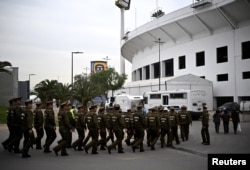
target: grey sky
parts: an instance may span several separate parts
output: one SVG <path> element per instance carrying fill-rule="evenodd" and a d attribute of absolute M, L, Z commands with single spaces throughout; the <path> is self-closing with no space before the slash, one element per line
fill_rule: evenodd
<path fill-rule="evenodd" d="M 19 81 L 28 80 L 30 74 L 37 74 L 31 77 L 31 87 L 45 79 L 55 79 L 65 83 L 70 83 L 71 79 L 71 51 L 83 51 L 85 54 L 74 54 L 74 74 L 79 74 L 85 72 L 84 68 L 90 68 L 90 61 L 95 60 L 102 60 L 107 56 L 110 58 L 109 65 L 116 68 L 119 72 L 120 36 L 120 12 L 119 8 L 115 6 L 115 0 L 20 0 L 0 0 L 0 61 L 10 61 L 14 67 L 19 67 Z M 130 10 L 125 12 L 125 30 L 131 30 L 145 23 L 150 21 L 150 13 L 156 8 L 157 4 L 167 13 L 191 4 L 193 0 L 132 0 L 131 6 Z M 131 65 L 126 61 L 126 72 L 130 78 L 131 70 Z M 91 71 L 87 70 L 88 74 Z"/>

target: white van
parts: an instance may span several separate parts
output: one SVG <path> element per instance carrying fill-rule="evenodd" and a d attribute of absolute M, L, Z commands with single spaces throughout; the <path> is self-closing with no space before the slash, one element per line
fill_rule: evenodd
<path fill-rule="evenodd" d="M 243 111 L 250 111 L 250 101 L 241 101 L 240 104 L 240 110 Z"/>

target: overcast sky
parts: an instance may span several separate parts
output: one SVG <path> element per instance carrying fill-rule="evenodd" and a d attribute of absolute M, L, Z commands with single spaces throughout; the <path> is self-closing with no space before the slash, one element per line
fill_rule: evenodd
<path fill-rule="evenodd" d="M 14 67 L 19 67 L 19 80 L 24 81 L 29 79 L 29 74 L 37 74 L 31 77 L 31 87 L 43 80 L 48 79 L 53 79 L 65 83 L 71 83 L 71 51 L 80 51 L 85 52 L 82 54 L 74 54 L 74 74 L 86 73 L 86 67 L 88 68 L 87 73 L 90 73 L 90 61 L 101 60 L 107 56 L 112 60 L 108 60 L 108 65 L 115 67 L 118 72 L 120 71 L 119 65 L 120 43 L 120 12 L 119 8 L 115 6 L 115 0 L 0 0 L 0 61 L 10 61 Z M 168 13 L 191 4 L 194 0 L 132 0 L 130 10 L 125 12 L 125 31 L 132 30 L 150 21 L 150 14 L 157 6 L 162 8 L 165 13 Z M 126 72 L 131 78 L 131 65 L 126 61 Z"/>

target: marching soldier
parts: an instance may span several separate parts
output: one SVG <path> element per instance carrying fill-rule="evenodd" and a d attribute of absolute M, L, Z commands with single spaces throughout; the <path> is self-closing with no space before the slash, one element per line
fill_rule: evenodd
<path fill-rule="evenodd" d="M 66 149 L 70 141 L 70 136 L 72 132 L 74 129 L 75 128 L 71 126 L 69 116 L 69 106 L 67 102 L 63 102 L 61 105 L 63 111 L 59 112 L 58 117 L 59 129 L 60 135 L 61 133 L 62 138 L 57 146 L 53 148 L 54 152 L 55 152 L 56 156 L 58 156 L 58 152 L 61 151 L 61 156 L 68 156 L 68 152 L 67 154 Z"/>
<path fill-rule="evenodd" d="M 152 108 L 151 110 L 152 112 L 148 114 L 147 124 L 148 132 L 150 136 L 149 142 L 151 147 L 151 150 L 155 150 L 155 143 L 157 142 L 159 135 L 159 120 L 157 114 L 157 108 Z"/>
<path fill-rule="evenodd" d="M 210 145 L 210 137 L 208 128 L 209 126 L 209 114 L 206 107 L 204 105 L 203 110 L 203 112 L 201 116 L 202 126 L 201 133 L 203 142 L 201 143 L 205 145 Z"/>
<path fill-rule="evenodd" d="M 187 110 L 186 106 L 182 106 L 181 109 L 181 110 L 178 115 L 179 117 L 179 122 L 180 126 L 181 134 L 182 141 L 188 140 L 189 134 L 189 126 L 191 123 L 192 122 L 190 114 L 187 111 Z"/>
<path fill-rule="evenodd" d="M 90 133 L 88 130 L 88 133 L 82 144 L 83 147 L 86 146 L 86 145 L 88 142 L 91 136 L 90 137 Z M 93 110 L 92 106 L 89 106 L 89 112 L 92 112 Z M 85 117 L 88 112 L 87 110 L 85 113 Z M 85 125 L 86 127 L 86 123 L 85 121 Z"/>
<path fill-rule="evenodd" d="M 75 106 L 71 105 L 70 104 L 69 108 L 70 106 L 68 114 L 71 126 L 75 128 Z M 67 148 L 72 148 L 71 144 L 72 142 L 72 133 L 70 133 L 69 140 L 69 142 Z"/>
<path fill-rule="evenodd" d="M 104 107 L 100 107 L 98 113 L 98 122 L 100 130 L 100 135 L 101 139 L 98 142 L 98 146 L 101 145 L 100 148 L 100 150 L 107 150 L 105 149 L 106 143 L 106 135 L 107 137 L 106 128 L 106 122 L 105 118 L 106 120 L 104 113 Z"/>
<path fill-rule="evenodd" d="M 160 135 L 161 147 L 162 149 L 165 145 L 165 137 L 167 134 L 167 139 L 169 142 L 169 118 L 168 111 L 166 110 L 164 110 L 159 119 L 160 123 L 161 134 Z"/>
<path fill-rule="evenodd" d="M 55 117 L 53 109 L 53 103 L 52 101 L 48 101 L 46 104 L 46 108 L 47 107 L 44 113 L 44 127 L 46 134 L 46 138 L 44 148 L 44 153 L 50 153 L 50 145 L 53 143 L 57 136 L 56 134 L 56 130 Z"/>
<path fill-rule="evenodd" d="M 115 109 L 111 106 L 109 106 L 108 111 L 108 112 L 105 117 L 106 117 L 106 127 L 108 131 L 108 135 L 106 139 L 106 142 L 107 144 L 110 139 L 113 144 L 114 142 L 114 135 L 112 127 L 112 117 L 114 110 Z"/>
<path fill-rule="evenodd" d="M 43 103 L 40 102 L 36 103 L 36 109 L 34 111 L 34 127 L 36 131 L 37 137 L 35 139 L 36 149 L 42 149 L 41 144 L 41 139 L 43 138 L 44 134 L 44 130 L 43 126 L 44 120 L 43 113 L 41 109 L 42 108 L 42 104 Z"/>
<path fill-rule="evenodd" d="M 127 135 L 127 139 L 125 141 L 128 146 L 132 145 L 131 144 L 131 143 L 130 141 L 133 135 L 133 128 L 132 126 L 133 122 L 133 118 L 131 113 L 131 109 L 128 109 L 127 112 L 124 117 L 124 121 Z"/>
<path fill-rule="evenodd" d="M 168 140 L 169 144 L 168 142 L 167 146 L 172 146 L 172 142 L 174 138 L 176 140 L 176 144 L 179 144 L 180 143 L 178 135 L 178 126 L 179 122 L 177 113 L 175 112 L 174 107 L 171 106 L 170 108 L 169 115 L 169 125 L 170 135 L 170 139 Z"/>
<path fill-rule="evenodd" d="M 139 147 L 140 148 L 140 152 L 144 152 L 143 143 L 145 132 L 145 130 L 144 132 L 146 126 L 145 125 L 145 121 L 144 117 L 141 112 L 141 110 L 142 106 L 140 105 L 137 106 L 137 110 L 133 115 L 133 129 L 134 127 L 135 140 L 133 142 L 132 149 L 134 153 L 135 151 L 135 149 Z"/>
<path fill-rule="evenodd" d="M 28 154 L 29 148 L 32 147 L 33 144 L 35 139 L 34 134 L 32 129 L 33 127 L 33 114 L 31 110 L 32 108 L 32 100 L 28 100 L 24 102 L 26 107 L 23 109 L 23 113 L 21 115 L 21 128 L 24 135 L 23 147 L 22 152 L 22 157 L 25 158 L 31 157 L 32 156 Z"/>
<path fill-rule="evenodd" d="M 85 146 L 84 149 L 87 154 L 89 149 L 90 148 L 92 147 L 92 154 L 98 154 L 97 149 L 98 140 L 99 132 L 98 132 L 99 130 L 98 121 L 96 113 L 97 109 L 97 105 L 95 104 L 91 106 L 92 110 L 93 111 L 88 112 L 85 117 L 85 121 L 87 125 L 89 132 L 89 134 L 92 139 L 92 141 Z"/>
<path fill-rule="evenodd" d="M 83 112 L 84 108 L 83 105 L 79 105 L 78 108 L 78 112 L 75 116 L 75 121 L 76 129 L 78 134 L 78 138 L 74 143 L 73 141 L 72 147 L 75 149 L 73 150 L 83 151 L 82 147 L 82 143 L 85 137 L 85 132 L 86 128 L 85 119 L 84 110 Z M 77 149 L 75 148 L 78 147 Z"/>
<path fill-rule="evenodd" d="M 124 135 L 124 134 L 123 130 L 125 126 L 124 123 L 123 119 L 120 113 L 119 114 L 120 106 L 119 104 L 115 104 L 114 106 L 115 110 L 113 114 L 111 120 L 112 118 L 111 125 L 113 130 L 115 134 L 116 138 L 115 142 L 110 145 L 107 147 L 108 149 L 109 154 L 111 154 L 111 150 L 117 145 L 118 145 L 118 153 L 124 153 L 122 146 L 122 142 Z"/>

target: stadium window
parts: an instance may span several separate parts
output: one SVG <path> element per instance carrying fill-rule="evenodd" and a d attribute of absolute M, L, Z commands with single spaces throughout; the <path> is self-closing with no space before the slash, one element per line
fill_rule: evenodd
<path fill-rule="evenodd" d="M 146 78 L 146 79 L 150 79 L 150 68 L 148 64 L 145 68 Z"/>
<path fill-rule="evenodd" d="M 159 71 L 160 67 L 160 63 L 158 62 L 159 63 L 154 63 L 154 78 L 159 78 L 160 74 L 160 69 Z"/>
<path fill-rule="evenodd" d="M 142 68 L 140 68 L 139 70 L 138 68 L 139 76 L 139 80 L 142 80 Z"/>
<path fill-rule="evenodd" d="M 205 52 L 204 51 L 196 53 L 196 66 L 204 66 L 205 64 Z"/>
<path fill-rule="evenodd" d="M 180 56 L 179 59 L 179 69 L 185 69 L 186 67 L 186 65 L 185 56 Z"/>
<path fill-rule="evenodd" d="M 217 63 L 223 63 L 228 61 L 228 51 L 227 46 L 223 46 L 225 47 L 221 47 L 217 48 Z"/>
<path fill-rule="evenodd" d="M 187 94 L 185 93 L 171 93 L 170 96 L 171 99 L 186 99 L 187 98 Z"/>
<path fill-rule="evenodd" d="M 218 75 L 217 76 L 217 81 L 228 81 L 228 74 L 220 74 Z"/>
<path fill-rule="evenodd" d="M 174 75 L 174 60 L 172 59 L 167 59 L 169 60 L 165 60 L 165 77 L 170 77 Z"/>
<path fill-rule="evenodd" d="M 242 42 L 242 59 L 250 59 L 250 41 L 245 41 L 247 42 Z"/>
<path fill-rule="evenodd" d="M 246 79 L 250 79 L 250 71 L 246 71 L 248 72 L 243 72 L 243 76 L 242 74 L 243 77 L 241 78 Z"/>
<path fill-rule="evenodd" d="M 150 94 L 150 99 L 161 99 L 161 94 Z"/>
<path fill-rule="evenodd" d="M 205 79 L 205 76 L 200 76 L 200 78 Z"/>

